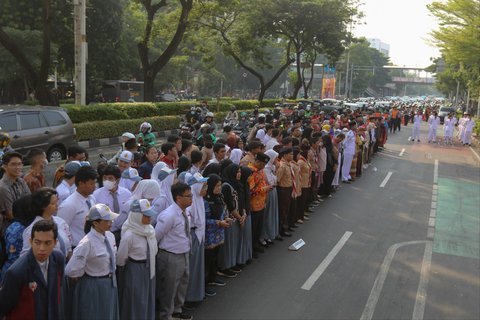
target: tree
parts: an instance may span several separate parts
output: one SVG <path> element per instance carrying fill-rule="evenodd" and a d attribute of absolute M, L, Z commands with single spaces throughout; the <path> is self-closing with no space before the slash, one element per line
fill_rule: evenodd
<path fill-rule="evenodd" d="M 350 68 L 350 72 L 353 72 L 352 86 L 349 93 L 353 96 L 362 96 L 365 91 L 369 87 L 377 91 L 390 81 L 390 77 L 387 71 L 381 67 L 389 64 L 389 59 L 382 53 L 376 49 L 370 47 L 368 42 L 363 38 L 361 39 L 357 39 L 356 43 L 352 44 L 348 50 L 350 57 L 350 64 L 354 66 L 352 71 Z"/>
<path fill-rule="evenodd" d="M 189 16 L 193 6 L 193 0 L 182 0 L 174 1 L 162 0 L 158 1 L 152 0 L 135 0 L 131 5 L 130 10 L 135 18 L 143 23 L 143 30 L 142 35 L 137 41 L 138 52 L 142 67 L 144 84 L 144 96 L 146 101 L 153 101 L 155 95 L 154 86 L 154 82 L 157 75 L 167 64 L 175 54 L 187 29 L 189 22 Z M 159 51 L 159 53 L 153 55 L 152 51 Z"/>
<path fill-rule="evenodd" d="M 480 43 L 479 39 L 480 29 L 480 2 L 476 0 L 449 0 L 445 2 L 434 2 L 428 5 L 428 9 L 439 21 L 440 28 L 431 33 L 435 44 L 439 47 L 446 64 L 446 70 L 437 75 L 438 87 L 442 92 L 449 89 L 452 76 L 457 81 L 461 81 L 476 95 L 480 95 Z"/>
<path fill-rule="evenodd" d="M 266 92 L 278 79 L 294 60 L 291 56 L 291 41 L 273 37 L 268 28 L 275 20 L 267 21 L 260 19 L 262 12 L 258 9 L 264 6 L 265 1 L 251 1 L 225 0 L 223 1 L 212 1 L 204 3 L 197 15 L 197 24 L 207 32 L 215 32 L 218 44 L 226 55 L 231 57 L 234 61 L 258 80 L 260 88 L 258 98 L 262 103 Z M 281 52 L 281 61 L 275 61 L 275 52 Z M 262 23 L 267 25 L 260 25 Z"/>
<path fill-rule="evenodd" d="M 40 23 L 42 32 L 42 48 L 40 58 L 40 63 L 38 67 L 32 62 L 32 58 L 24 49 L 20 47 L 18 42 L 13 38 L 11 33 L 7 33 L 5 26 L 0 25 L 0 43 L 15 59 L 24 71 L 27 78 L 32 85 L 35 91 L 35 96 L 41 105 L 58 105 L 57 100 L 47 87 L 47 81 L 50 65 L 51 43 L 52 9 L 52 0 L 42 0 L 41 3 L 31 3 L 31 8 L 25 12 L 30 13 L 32 8 L 35 9 L 36 5 L 42 5 L 38 8 L 41 13 Z M 20 9 L 25 2 L 3 1 L 2 9 L 6 8 L 15 9 Z M 21 27 L 25 27 L 24 19 L 15 20 L 10 18 L 11 25 L 15 25 Z M 34 28 L 38 18 L 32 18 L 30 27 Z M 1 18 L 4 19 L 5 11 L 0 9 L 3 13 Z M 18 16 L 23 16 L 20 12 Z"/>
<path fill-rule="evenodd" d="M 308 51 L 326 55 L 332 64 L 338 59 L 344 49 L 344 44 L 348 37 L 347 26 L 358 12 L 351 1 L 333 0 L 302 0 L 296 1 L 282 0 L 266 2 L 264 6 L 260 7 L 261 15 L 257 18 L 269 21 L 274 21 L 271 25 L 264 23 L 268 30 L 273 36 L 285 39 L 291 43 L 295 55 L 297 76 L 297 80 L 294 86 L 292 97 L 296 98 L 303 83 L 302 72 L 302 58 L 304 53 Z"/>

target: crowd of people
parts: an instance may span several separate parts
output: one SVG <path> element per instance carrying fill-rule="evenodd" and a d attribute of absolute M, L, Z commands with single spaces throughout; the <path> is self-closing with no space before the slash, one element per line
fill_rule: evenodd
<path fill-rule="evenodd" d="M 387 116 L 378 112 L 347 111 L 343 114 L 314 111 L 307 114 L 294 114 L 290 119 L 257 113 L 256 122 L 245 141 L 229 128 L 218 134 L 209 113 L 205 113 L 207 125 L 194 137 L 187 129 L 179 135 L 170 135 L 158 150 L 150 123 L 142 123 L 139 135 L 124 133 L 121 149 L 112 159 L 102 162 L 95 169 L 89 164 L 86 150 L 78 146 L 69 148 L 67 162 L 56 170 L 53 188 L 46 186 L 43 170 L 46 164 L 45 154 L 38 149 L 29 153 L 30 171 L 24 175 L 22 171 L 23 156 L 12 150 L 3 156 L 4 175 L 0 182 L 0 204 L 3 256 L 0 292 L 0 313 L 10 318 L 86 319 L 192 319 L 192 311 L 205 299 L 216 295 L 215 287 L 226 285 L 225 278 L 237 278 L 242 271 L 276 242 L 291 237 L 301 225 L 308 222 L 315 208 L 338 192 L 342 183 L 350 184 L 360 177 L 376 153 L 385 147 L 389 130 L 400 130 L 396 106 Z M 420 113 L 411 118 L 416 133 Z M 467 132 L 471 129 L 467 118 L 462 124 Z M 414 133 L 412 139 L 420 139 Z"/>

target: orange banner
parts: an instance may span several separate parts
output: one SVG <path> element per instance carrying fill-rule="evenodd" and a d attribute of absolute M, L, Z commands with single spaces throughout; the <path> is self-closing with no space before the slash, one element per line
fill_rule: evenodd
<path fill-rule="evenodd" d="M 329 98 L 334 98 L 335 94 L 335 83 L 336 79 L 334 78 L 324 78 L 322 82 L 322 99 Z"/>

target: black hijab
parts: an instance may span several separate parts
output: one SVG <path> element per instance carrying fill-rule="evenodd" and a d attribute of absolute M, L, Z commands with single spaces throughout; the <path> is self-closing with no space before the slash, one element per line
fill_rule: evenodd
<path fill-rule="evenodd" d="M 223 169 L 222 174 L 222 180 L 227 183 L 229 184 L 236 190 L 240 189 L 239 179 L 238 181 L 236 178 L 237 174 L 240 167 L 239 165 L 232 163 Z"/>
<path fill-rule="evenodd" d="M 216 163 L 211 163 L 206 166 L 202 174 L 204 177 L 208 177 L 211 174 L 221 175 L 221 168 L 220 164 Z"/>
<path fill-rule="evenodd" d="M 217 220 L 221 218 L 225 204 L 224 203 L 222 194 L 214 194 L 214 189 L 217 184 L 222 181 L 221 177 L 216 174 L 210 174 L 207 183 L 208 188 L 207 190 L 207 194 L 205 198 L 209 205 L 211 210 L 211 214 L 213 218 Z"/>

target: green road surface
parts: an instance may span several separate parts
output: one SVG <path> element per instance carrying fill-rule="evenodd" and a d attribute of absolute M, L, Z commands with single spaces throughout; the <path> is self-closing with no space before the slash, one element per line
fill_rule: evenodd
<path fill-rule="evenodd" d="M 474 183 L 463 180 L 455 180 L 439 177 L 438 182 L 438 200 L 433 250 L 437 253 L 480 259 L 480 184 Z"/>

